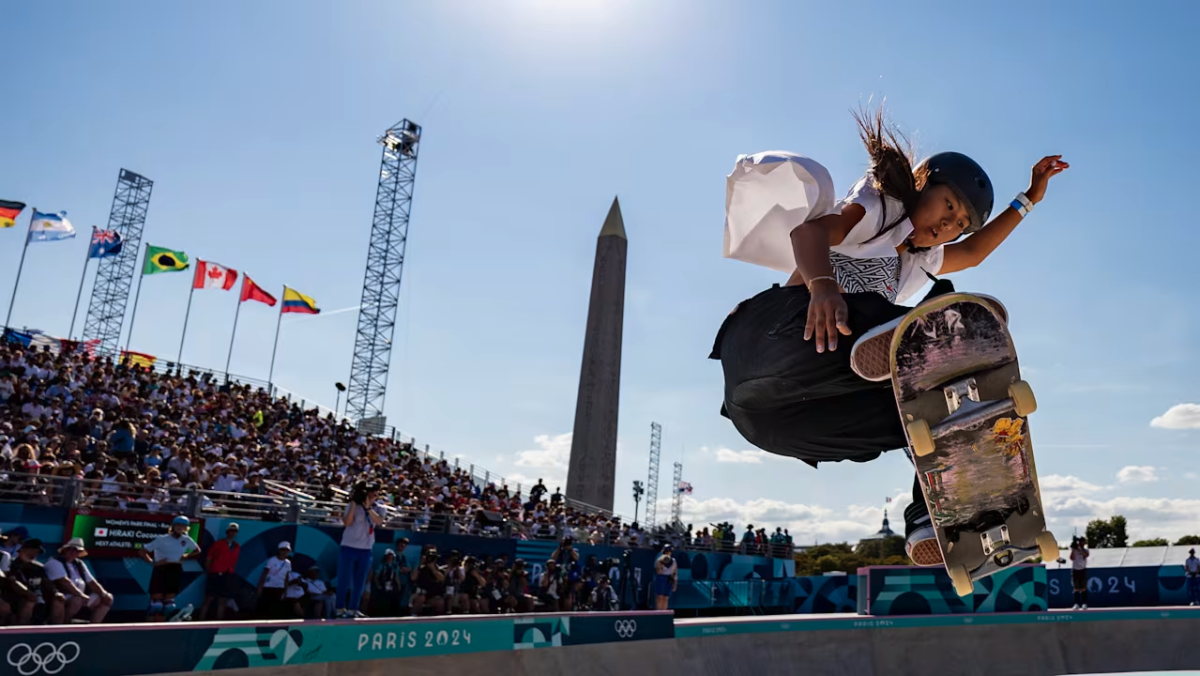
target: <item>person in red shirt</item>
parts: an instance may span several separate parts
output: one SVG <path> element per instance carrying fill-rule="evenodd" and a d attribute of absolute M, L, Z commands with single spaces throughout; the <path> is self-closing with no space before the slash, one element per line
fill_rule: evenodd
<path fill-rule="evenodd" d="M 234 598 L 237 586 L 236 566 L 241 550 L 240 544 L 235 541 L 240 528 L 237 523 L 230 523 L 227 528 L 225 539 L 217 542 L 210 548 L 207 558 L 206 567 L 208 574 L 206 585 L 206 597 L 200 613 L 201 619 L 208 619 L 208 612 L 213 601 L 217 600 L 216 617 L 218 621 L 223 620 L 228 600 Z"/>

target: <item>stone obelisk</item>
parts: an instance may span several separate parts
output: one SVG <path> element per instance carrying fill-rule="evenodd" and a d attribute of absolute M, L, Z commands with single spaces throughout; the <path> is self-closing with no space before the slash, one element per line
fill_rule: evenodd
<path fill-rule="evenodd" d="M 615 197 L 598 237 L 594 265 L 566 489 L 566 497 L 610 511 L 614 504 L 616 457 L 627 243 L 619 201 Z"/>

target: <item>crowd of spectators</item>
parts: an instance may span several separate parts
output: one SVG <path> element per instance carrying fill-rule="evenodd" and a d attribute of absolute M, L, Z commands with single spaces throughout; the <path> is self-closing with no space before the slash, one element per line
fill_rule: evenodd
<path fill-rule="evenodd" d="M 206 375 L 132 367 L 88 354 L 0 342 L 0 474 L 6 499 L 51 500 L 51 481 L 30 482 L 27 475 L 81 479 L 75 505 L 182 513 L 197 491 L 203 491 L 201 506 L 218 509 L 224 501 L 269 495 L 278 485 L 320 500 L 339 502 L 355 481 L 367 477 L 381 485 L 380 495 L 395 528 L 653 548 L 666 541 L 727 551 L 767 554 L 771 544 L 790 544 L 790 535 L 749 527 L 739 543 L 730 523 L 693 533 L 647 533 L 617 516 L 573 508 L 557 488 L 552 493 L 541 480 L 523 493 L 498 482 L 482 482 L 467 469 L 416 451 L 410 443 L 363 433 L 347 422 L 269 394 L 265 389 Z M 547 598 L 556 598 L 556 608 L 590 606 L 592 589 L 604 589 L 605 562 L 583 562 L 559 573 L 562 581 L 530 579 L 530 566 L 470 556 L 470 552 L 439 557 L 441 579 L 424 565 L 410 571 L 394 559 L 372 570 L 367 595 L 395 612 L 397 589 L 404 585 L 413 612 L 498 611 L 545 607 Z M 321 570 L 264 582 L 264 589 L 283 583 L 281 598 L 272 598 L 273 613 L 303 609 L 305 614 L 328 614 L 327 591 L 309 582 L 325 577 Z M 94 612 L 108 592 L 83 589 Z M 78 593 L 72 608 L 84 602 Z M 410 585 L 395 582 L 406 575 Z"/>

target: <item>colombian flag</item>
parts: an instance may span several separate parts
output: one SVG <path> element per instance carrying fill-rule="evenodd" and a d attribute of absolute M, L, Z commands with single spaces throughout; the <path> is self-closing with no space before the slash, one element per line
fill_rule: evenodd
<path fill-rule="evenodd" d="M 284 288 L 283 301 L 281 309 L 281 313 L 290 313 L 319 314 L 320 310 L 316 306 L 315 300 L 286 286 Z"/>
<path fill-rule="evenodd" d="M 26 205 L 20 202 L 0 200 L 0 228 L 6 228 L 13 227 L 18 214 L 24 209 Z"/>

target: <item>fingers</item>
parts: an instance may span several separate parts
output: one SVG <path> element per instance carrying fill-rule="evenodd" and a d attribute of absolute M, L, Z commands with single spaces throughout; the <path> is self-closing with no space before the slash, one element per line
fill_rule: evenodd
<path fill-rule="evenodd" d="M 851 335 L 851 330 L 848 324 L 848 308 L 844 300 L 839 297 L 839 303 L 835 313 L 837 329 L 843 335 Z"/>

